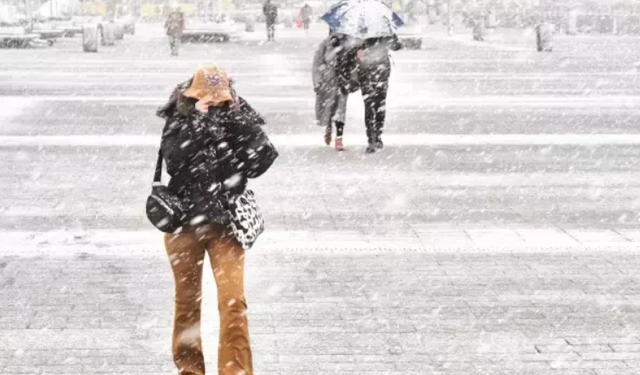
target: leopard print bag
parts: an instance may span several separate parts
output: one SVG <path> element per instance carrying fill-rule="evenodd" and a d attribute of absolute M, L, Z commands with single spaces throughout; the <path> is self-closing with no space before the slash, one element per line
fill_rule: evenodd
<path fill-rule="evenodd" d="M 231 235 L 234 236 L 245 250 L 249 250 L 254 244 L 258 238 L 264 231 L 264 219 L 257 204 L 253 191 L 248 189 L 243 193 L 232 197 L 229 202 L 229 207 L 230 223 L 228 228 Z"/>

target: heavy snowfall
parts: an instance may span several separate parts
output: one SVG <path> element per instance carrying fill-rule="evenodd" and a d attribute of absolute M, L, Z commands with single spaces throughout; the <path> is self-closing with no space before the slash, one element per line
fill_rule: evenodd
<path fill-rule="evenodd" d="M 0 0 L 0 374 L 204 374 L 205 361 L 208 374 L 396 375 L 640 375 L 640 39 L 640 9 L 634 1 L 519 2 L 399 1 L 380 5 L 402 20 L 359 25 L 357 36 L 333 21 L 338 4 L 327 1 L 254 3 L 230 1 L 169 3 Z M 191 116 L 212 116 L 219 99 L 235 111 L 240 96 L 265 122 L 258 126 L 279 154 L 266 173 L 247 179 L 264 220 L 264 230 L 250 249 L 246 247 L 232 265 L 224 261 L 239 249 L 202 243 L 195 261 L 180 242 L 205 219 L 194 214 L 176 233 L 162 234 L 146 216 L 159 150 L 175 118 L 161 118 L 155 112 L 181 91 L 174 115 L 192 99 Z M 357 65 L 352 86 L 340 86 L 340 71 L 329 82 L 321 69 L 335 69 L 318 49 L 339 33 L 337 54 L 352 47 Z M 384 67 L 366 68 L 368 38 L 381 24 L 391 27 L 396 48 L 384 49 Z M 189 162 L 176 163 L 166 155 L 162 182 L 180 179 Z M 328 130 L 318 122 L 318 99 L 335 94 Z M 190 96 L 178 84 L 196 86 L 199 72 L 204 72 L 203 91 L 227 85 L 233 89 Z M 173 153 L 186 148 L 189 141 L 166 148 Z M 350 6 L 379 0 L 343 0 Z M 327 81 L 335 91 L 319 93 Z M 253 155 L 237 164 L 241 172 Z"/>

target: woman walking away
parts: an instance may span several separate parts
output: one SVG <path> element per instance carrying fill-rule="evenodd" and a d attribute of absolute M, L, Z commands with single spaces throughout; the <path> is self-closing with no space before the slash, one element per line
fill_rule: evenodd
<path fill-rule="evenodd" d="M 391 72 L 391 66 L 389 54 L 389 50 L 397 51 L 402 47 L 396 35 L 392 37 L 373 38 L 365 39 L 358 55 L 360 65 L 357 71 L 365 107 L 365 115 L 366 131 L 368 142 L 367 153 L 374 153 L 384 147 L 381 136 L 382 136 L 386 114 L 386 102 L 390 76 Z"/>
<path fill-rule="evenodd" d="M 348 94 L 357 91 L 359 87 L 356 74 L 357 64 L 355 64 L 357 48 L 355 40 L 345 35 L 332 33 L 321 44 L 315 54 L 312 71 L 313 84 L 316 95 L 316 120 L 318 125 L 324 127 L 325 131 L 324 140 L 326 145 L 330 145 L 332 140 L 332 129 L 334 125 L 336 129 L 335 150 L 344 151 L 343 135 L 346 117 L 346 109 Z"/>
<path fill-rule="evenodd" d="M 167 105 L 157 112 L 165 121 L 155 186 L 160 184 L 162 160 L 166 163 L 167 171 L 171 178 L 168 186 L 150 197 L 147 206 L 147 214 L 155 226 L 166 232 L 165 244 L 175 280 L 175 313 L 172 348 L 174 361 L 181 375 L 204 375 L 205 369 L 200 329 L 201 309 L 201 285 L 205 252 L 209 258 L 217 286 L 220 327 L 218 354 L 218 375 L 253 374 L 247 315 L 247 305 L 243 285 L 245 251 L 251 245 L 234 232 L 239 224 L 235 217 L 238 205 L 252 199 L 253 195 L 246 188 L 248 179 L 258 177 L 268 170 L 278 155 L 261 128 L 262 120 L 243 100 L 235 95 L 224 71 L 215 67 L 198 69 L 191 81 L 178 86 Z M 244 221 L 253 222 L 255 218 L 247 214 L 252 207 L 242 207 L 245 213 Z M 154 212 L 164 211 L 168 217 L 162 220 L 155 220 Z M 153 205 L 160 200 L 162 205 Z"/>

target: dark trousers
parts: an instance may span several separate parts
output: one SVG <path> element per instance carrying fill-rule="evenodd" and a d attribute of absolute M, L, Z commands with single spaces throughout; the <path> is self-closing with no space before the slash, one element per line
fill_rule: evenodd
<path fill-rule="evenodd" d="M 345 123 L 341 121 L 336 121 L 334 122 L 336 129 L 336 137 L 341 137 L 343 136 Z"/>
<path fill-rule="evenodd" d="M 380 141 L 384 126 L 386 115 L 386 103 L 391 67 L 388 59 L 384 63 L 372 65 L 361 65 L 358 71 L 358 76 L 365 107 L 365 121 L 367 132 L 367 137 L 370 144 Z"/>
<path fill-rule="evenodd" d="M 172 56 L 178 56 L 179 52 L 180 42 L 181 44 L 181 38 L 178 36 L 168 36 L 169 40 L 171 52 Z"/>
<path fill-rule="evenodd" d="M 275 23 L 272 23 L 268 22 L 267 25 L 267 32 L 268 40 L 270 41 L 275 39 Z"/>

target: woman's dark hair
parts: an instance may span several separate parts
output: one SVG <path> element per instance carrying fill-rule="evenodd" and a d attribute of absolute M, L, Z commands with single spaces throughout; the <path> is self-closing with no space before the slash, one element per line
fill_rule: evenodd
<path fill-rule="evenodd" d="M 346 38 L 344 34 L 334 33 L 330 33 L 331 44 L 334 48 L 340 46 L 344 40 Z"/>
<path fill-rule="evenodd" d="M 177 102 L 176 108 L 179 114 L 185 116 L 192 112 L 195 108 L 195 106 L 198 100 L 194 98 L 183 96 L 185 95 L 180 95 L 180 96 Z"/>

